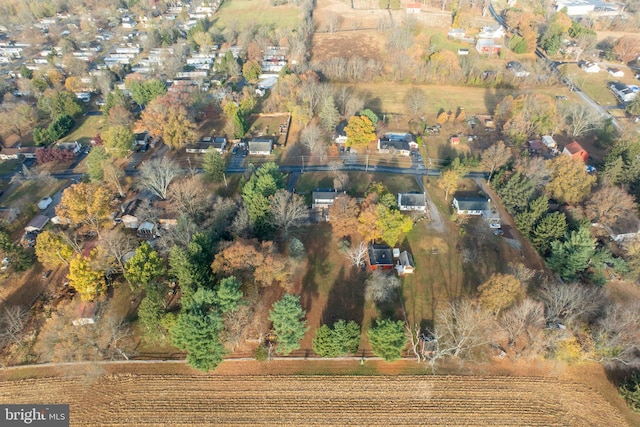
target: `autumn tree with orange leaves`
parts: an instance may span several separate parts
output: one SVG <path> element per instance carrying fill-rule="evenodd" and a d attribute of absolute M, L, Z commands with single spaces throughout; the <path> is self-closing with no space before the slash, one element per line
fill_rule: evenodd
<path fill-rule="evenodd" d="M 61 218 L 69 220 L 71 225 L 83 227 L 98 234 L 108 221 L 111 211 L 111 206 L 110 202 L 111 194 L 105 187 L 96 184 L 82 183 L 78 183 L 67 188 L 62 194 L 61 203 L 56 207 L 55 214 Z"/>
<path fill-rule="evenodd" d="M 168 95 L 166 95 L 153 100 L 141 114 L 141 118 L 136 124 L 136 132 L 148 131 L 152 137 L 161 137 L 166 145 L 173 149 L 177 149 L 187 144 L 195 142 L 198 138 L 195 132 L 196 124 L 190 119 L 185 107 L 179 103 L 176 103 L 174 98 Z"/>

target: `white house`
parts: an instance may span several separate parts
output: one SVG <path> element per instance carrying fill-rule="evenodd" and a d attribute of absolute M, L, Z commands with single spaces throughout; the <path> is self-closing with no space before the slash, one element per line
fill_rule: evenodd
<path fill-rule="evenodd" d="M 267 138 L 252 138 L 248 144 L 249 154 L 254 155 L 266 155 L 266 156 L 270 155 L 273 148 L 273 143 L 271 139 Z"/>
<path fill-rule="evenodd" d="M 600 68 L 598 64 L 594 62 L 586 61 L 581 64 L 580 68 L 584 71 L 588 73 L 596 73 L 600 72 Z"/>
<path fill-rule="evenodd" d="M 615 77 L 622 77 L 624 76 L 624 72 L 621 70 L 617 68 L 609 67 L 607 70 L 609 74 Z"/>
<path fill-rule="evenodd" d="M 491 211 L 490 206 L 490 199 L 478 197 L 464 197 L 454 196 L 452 204 L 455 209 L 458 215 L 467 215 L 482 216 Z"/>
<path fill-rule="evenodd" d="M 491 26 L 483 26 L 477 38 L 486 39 L 490 39 L 503 38 L 506 33 L 504 27 L 498 24 Z"/>
<path fill-rule="evenodd" d="M 398 206 L 400 211 L 413 211 L 426 212 L 426 197 L 425 193 L 415 192 L 411 192 L 407 193 L 398 193 Z"/>
<path fill-rule="evenodd" d="M 399 256 L 399 258 L 395 267 L 398 273 L 398 275 L 402 276 L 408 274 L 413 274 L 415 269 L 414 261 L 411 254 L 406 251 L 402 251 Z"/>
<path fill-rule="evenodd" d="M 314 189 L 312 192 L 312 209 L 326 209 L 330 207 L 333 203 L 335 199 L 338 195 L 343 194 L 343 192 L 339 192 L 334 189 Z"/>

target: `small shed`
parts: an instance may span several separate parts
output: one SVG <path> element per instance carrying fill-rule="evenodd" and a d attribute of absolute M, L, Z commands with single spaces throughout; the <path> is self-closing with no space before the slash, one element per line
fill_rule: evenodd
<path fill-rule="evenodd" d="M 421 3 L 408 3 L 406 7 L 406 13 L 409 14 L 419 14 L 421 13 L 422 5 Z"/>
<path fill-rule="evenodd" d="M 450 139 L 450 143 L 452 146 L 459 145 L 460 143 L 460 138 L 457 136 L 452 136 Z"/>
<path fill-rule="evenodd" d="M 82 326 L 86 325 L 95 324 L 98 306 L 96 302 L 84 302 L 79 304 L 75 312 L 75 317 L 72 321 L 73 326 Z"/>
<path fill-rule="evenodd" d="M 588 159 L 589 155 L 587 151 L 575 140 L 573 143 L 567 144 L 562 152 L 562 154 L 569 156 L 575 159 L 581 160 L 581 161 L 586 163 Z"/>
<path fill-rule="evenodd" d="M 41 231 L 44 226 L 48 223 L 49 219 L 47 216 L 43 215 L 37 215 L 25 226 L 24 230 L 28 233 L 33 232 L 37 232 Z"/>
<path fill-rule="evenodd" d="M 408 274 L 413 274 L 415 269 L 414 262 L 412 256 L 407 250 L 401 252 L 395 268 L 397 269 L 398 275 L 402 276 Z"/>
<path fill-rule="evenodd" d="M 153 234 L 155 227 L 153 223 L 146 221 L 140 224 L 137 230 L 137 232 L 138 236 L 143 237 L 151 237 Z"/>
<path fill-rule="evenodd" d="M 557 148 L 557 144 L 553 137 L 548 135 L 544 135 L 543 137 L 542 135 L 542 142 L 546 147 L 550 149 Z"/>

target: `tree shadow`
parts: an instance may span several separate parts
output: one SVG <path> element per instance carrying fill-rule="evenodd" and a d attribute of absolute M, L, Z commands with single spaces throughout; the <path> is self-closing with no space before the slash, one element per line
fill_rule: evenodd
<path fill-rule="evenodd" d="M 484 97 L 484 102 L 486 110 L 490 115 L 493 115 L 496 107 L 498 103 L 499 103 L 501 99 L 497 93 L 496 89 L 493 87 L 489 87 L 485 90 Z M 476 125 L 479 126 L 479 124 Z"/>
<path fill-rule="evenodd" d="M 337 278 L 332 287 L 323 313 L 321 319 L 321 323 L 330 325 L 340 319 L 348 321 L 354 321 L 360 325 L 364 317 L 364 292 L 366 273 L 359 269 L 354 268 L 346 269 L 342 267 Z"/>
<path fill-rule="evenodd" d="M 323 277 L 330 272 L 332 265 L 328 260 L 329 256 L 328 249 L 328 242 L 331 238 L 326 236 L 331 230 L 318 227 L 314 229 L 318 232 L 312 235 L 314 236 L 307 235 L 304 241 L 308 259 L 308 266 L 302 280 L 301 299 L 301 303 L 307 312 L 311 311 L 313 300 L 319 296 L 319 284 Z"/>

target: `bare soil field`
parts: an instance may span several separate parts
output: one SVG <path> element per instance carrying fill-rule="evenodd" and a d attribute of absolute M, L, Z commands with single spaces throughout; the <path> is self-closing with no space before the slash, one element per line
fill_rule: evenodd
<path fill-rule="evenodd" d="M 619 426 L 626 425 L 620 414 L 596 392 L 585 386 L 574 382 L 542 377 L 387 376 L 208 376 L 195 374 L 144 375 L 130 373 L 102 375 L 91 378 L 77 376 L 9 381 L 3 382 L 0 392 L 0 403 L 70 403 L 71 426 L 126 426 L 275 425 L 415 425 L 544 425 L 587 426 L 598 425 Z"/>

